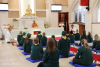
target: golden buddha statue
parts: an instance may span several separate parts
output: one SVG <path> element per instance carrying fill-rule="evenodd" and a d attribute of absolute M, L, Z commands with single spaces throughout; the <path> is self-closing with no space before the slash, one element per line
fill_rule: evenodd
<path fill-rule="evenodd" d="M 31 10 L 30 5 L 28 5 L 28 8 L 26 10 L 26 14 L 22 16 L 35 16 L 35 14 L 32 14 L 32 8 Z"/>

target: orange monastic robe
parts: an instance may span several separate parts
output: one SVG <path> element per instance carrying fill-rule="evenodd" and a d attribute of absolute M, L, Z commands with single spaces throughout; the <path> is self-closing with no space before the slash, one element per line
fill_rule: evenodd
<path fill-rule="evenodd" d="M 38 26 L 36 22 L 35 24 L 31 27 L 36 28 L 36 26 Z"/>

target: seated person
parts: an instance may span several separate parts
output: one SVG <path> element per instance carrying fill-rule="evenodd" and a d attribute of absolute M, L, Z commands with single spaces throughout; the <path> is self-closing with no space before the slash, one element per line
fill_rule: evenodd
<path fill-rule="evenodd" d="M 42 37 L 41 32 L 41 31 L 38 31 L 38 35 L 35 37 L 39 39 L 39 44 Z"/>
<path fill-rule="evenodd" d="M 93 44 L 92 49 L 95 48 L 96 50 L 100 50 L 100 43 L 99 36 L 96 34 L 94 38 L 96 39 L 93 41 Z"/>
<path fill-rule="evenodd" d="M 30 58 L 33 60 L 39 60 L 43 58 L 43 48 L 40 44 L 39 46 L 39 39 L 37 38 L 34 39 L 34 44 L 32 45 L 31 50 L 32 50 Z"/>
<path fill-rule="evenodd" d="M 75 57 L 72 62 L 74 63 L 72 64 L 77 64 L 87 66 L 92 65 L 93 62 L 93 58 L 92 51 L 89 47 L 86 39 L 82 39 L 84 40 L 81 40 L 81 45 L 83 46 L 79 48 L 75 56 Z"/>
<path fill-rule="evenodd" d="M 59 67 L 59 50 L 55 47 L 55 43 L 53 38 L 50 38 L 47 43 L 47 47 L 45 51 L 44 52 L 43 62 L 42 62 L 36 67 Z"/>
<path fill-rule="evenodd" d="M 59 40 L 58 47 L 60 55 L 64 55 L 62 56 L 67 57 L 69 56 L 70 46 L 70 41 L 66 36 L 66 31 L 62 31 L 62 38 Z"/>
<path fill-rule="evenodd" d="M 19 45 L 22 46 L 23 46 L 24 42 L 26 38 L 26 34 L 27 33 L 23 32 L 23 36 L 20 41 Z"/>
<path fill-rule="evenodd" d="M 75 38 L 75 40 L 80 40 L 80 32 L 79 34 L 77 29 L 76 31 Z"/>
<path fill-rule="evenodd" d="M 38 27 L 37 22 L 36 24 L 34 19 L 32 26 L 34 28 Z"/>
<path fill-rule="evenodd" d="M 70 31 L 70 36 L 69 34 L 70 42 L 70 43 L 74 43 L 74 38 L 73 31 Z"/>
<path fill-rule="evenodd" d="M 82 39 L 86 39 L 87 41 L 86 33 L 85 29 L 83 32 L 82 30 L 82 37 L 81 35 L 79 46 L 81 46 L 81 41 Z"/>
<path fill-rule="evenodd" d="M 93 41 L 92 34 L 89 32 L 88 31 L 87 40 L 88 42 L 92 42 Z"/>
<path fill-rule="evenodd" d="M 24 43 L 24 52 L 29 53 L 31 53 L 31 47 L 33 44 L 33 40 L 29 38 L 31 38 L 31 34 L 29 33 L 28 32 L 27 37 Z"/>
<path fill-rule="evenodd" d="M 43 37 L 41 39 L 41 44 L 42 46 L 46 46 L 47 44 L 47 36 L 46 38 L 45 33 L 43 33 Z"/>
<path fill-rule="evenodd" d="M 20 42 L 20 41 L 23 35 L 22 36 L 22 31 L 20 31 L 19 36 L 18 34 L 17 39 L 18 43 L 21 47 Z"/>
<path fill-rule="evenodd" d="M 57 41 L 55 39 L 55 35 L 52 35 L 51 38 L 53 38 L 55 42 L 55 46 L 57 47 Z"/>

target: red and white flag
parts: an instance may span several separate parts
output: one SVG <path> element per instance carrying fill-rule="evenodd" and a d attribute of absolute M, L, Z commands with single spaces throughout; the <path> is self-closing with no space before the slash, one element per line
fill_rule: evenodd
<path fill-rule="evenodd" d="M 80 0 L 80 5 L 83 6 L 88 6 L 89 2 L 89 0 Z"/>

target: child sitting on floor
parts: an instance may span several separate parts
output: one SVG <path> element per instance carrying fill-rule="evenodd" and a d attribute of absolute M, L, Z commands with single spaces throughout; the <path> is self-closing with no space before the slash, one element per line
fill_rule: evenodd
<path fill-rule="evenodd" d="M 41 32 L 41 31 L 38 31 L 38 35 L 35 37 L 39 39 L 39 44 L 42 37 Z"/>
<path fill-rule="evenodd" d="M 80 32 L 79 34 L 77 29 L 76 31 L 75 38 L 75 40 L 80 40 Z"/>
<path fill-rule="evenodd" d="M 17 35 L 17 40 L 19 45 L 22 46 L 20 43 L 20 41 L 23 35 L 22 36 L 22 32 L 21 30 L 18 36 Z"/>
<path fill-rule="evenodd" d="M 57 41 L 55 39 L 55 35 L 52 35 L 51 38 L 53 38 L 55 42 L 55 46 L 57 47 Z"/>
<path fill-rule="evenodd" d="M 32 50 L 30 58 L 33 60 L 39 60 L 43 58 L 43 48 L 40 44 L 39 46 L 39 39 L 37 38 L 34 39 L 34 44 L 32 45 L 31 50 Z"/>
<path fill-rule="evenodd" d="M 73 31 L 70 31 L 70 36 L 69 34 L 70 42 L 71 43 L 75 43 L 74 40 L 74 38 Z"/>
<path fill-rule="evenodd" d="M 31 47 L 33 44 L 33 40 L 29 38 L 31 38 L 31 34 L 29 33 L 28 32 L 27 37 L 24 43 L 24 52 L 29 53 L 31 53 Z"/>
<path fill-rule="evenodd" d="M 94 38 L 96 39 L 93 41 L 93 44 L 92 49 L 95 48 L 96 50 L 100 50 L 100 40 L 98 35 L 96 34 Z"/>
<path fill-rule="evenodd" d="M 62 37 L 59 41 L 58 43 L 58 47 L 60 55 L 64 55 L 62 56 L 67 57 L 69 56 L 70 46 L 70 41 L 66 36 L 66 31 L 62 31 Z"/>
<path fill-rule="evenodd" d="M 44 52 L 43 62 L 42 62 L 36 67 L 59 67 L 59 51 L 55 46 L 55 42 L 53 38 L 50 38 L 47 43 L 47 46 L 45 51 Z"/>
<path fill-rule="evenodd" d="M 46 46 L 47 44 L 47 36 L 46 38 L 45 33 L 43 33 L 43 37 L 41 39 L 41 44 L 42 46 Z"/>
<path fill-rule="evenodd" d="M 27 33 L 23 32 L 23 36 L 20 41 L 20 46 L 23 46 L 24 42 L 26 38 L 26 34 Z"/>
<path fill-rule="evenodd" d="M 93 41 L 92 34 L 89 32 L 88 31 L 87 40 L 88 42 L 92 42 Z"/>
<path fill-rule="evenodd" d="M 87 66 L 91 65 L 93 62 L 93 58 L 92 51 L 89 47 L 86 39 L 82 39 L 84 40 L 81 40 L 81 46 L 83 46 L 79 48 L 76 54 L 74 59 L 72 60 L 73 64 L 77 64 Z"/>

